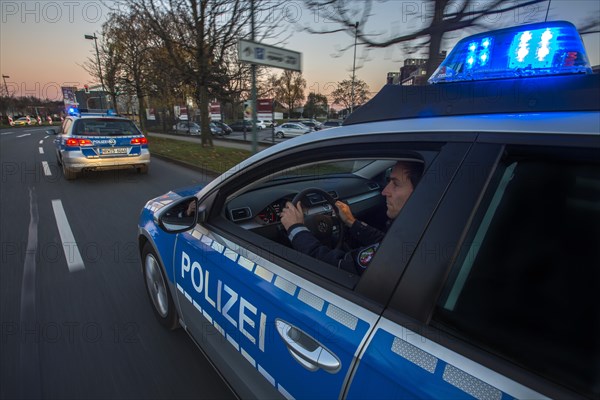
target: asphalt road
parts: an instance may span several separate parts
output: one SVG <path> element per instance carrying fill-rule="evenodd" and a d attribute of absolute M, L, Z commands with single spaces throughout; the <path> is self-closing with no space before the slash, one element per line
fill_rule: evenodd
<path fill-rule="evenodd" d="M 182 329 L 171 333 L 161 327 L 155 319 L 144 287 L 136 241 L 137 218 L 146 201 L 172 189 L 207 182 L 211 177 L 153 158 L 148 176 L 126 171 L 88 173 L 74 181 L 65 181 L 55 161 L 53 137 L 45 135 L 45 127 L 0 130 L 0 242 L 1 246 L 0 285 L 0 398 L 174 398 L 233 398 L 232 393 Z"/>

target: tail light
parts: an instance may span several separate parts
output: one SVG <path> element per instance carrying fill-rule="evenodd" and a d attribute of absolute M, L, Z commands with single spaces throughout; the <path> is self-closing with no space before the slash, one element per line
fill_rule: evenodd
<path fill-rule="evenodd" d="M 148 142 L 146 137 L 140 137 L 138 138 L 133 138 L 130 143 L 130 144 L 134 145 L 138 145 L 147 144 Z"/>
<path fill-rule="evenodd" d="M 71 139 L 67 139 L 65 143 L 67 147 L 72 147 L 87 146 L 91 146 L 94 144 L 88 139 L 77 139 L 69 138 Z"/>

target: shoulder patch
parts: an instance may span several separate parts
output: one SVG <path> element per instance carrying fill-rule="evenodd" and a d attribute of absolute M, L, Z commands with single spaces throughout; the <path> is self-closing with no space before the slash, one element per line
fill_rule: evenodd
<path fill-rule="evenodd" d="M 374 256 L 380 243 L 377 243 L 364 248 L 360 250 L 357 255 L 357 265 L 363 269 L 366 269 L 370 263 Z"/>

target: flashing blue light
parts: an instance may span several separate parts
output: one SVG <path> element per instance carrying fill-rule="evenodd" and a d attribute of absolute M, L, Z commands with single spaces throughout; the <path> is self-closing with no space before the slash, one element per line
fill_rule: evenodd
<path fill-rule="evenodd" d="M 108 109 L 107 111 L 107 115 L 110 116 L 116 116 L 118 115 L 114 109 Z"/>
<path fill-rule="evenodd" d="M 68 115 L 73 116 L 79 116 L 79 110 L 75 107 L 69 107 L 68 112 L 67 110 Z"/>
<path fill-rule="evenodd" d="M 563 21 L 555 21 L 520 26 L 488 32 L 471 36 L 460 41 L 427 82 L 432 83 L 511 78 L 531 76 L 585 73 L 592 73 L 580 35 L 571 23 Z"/>

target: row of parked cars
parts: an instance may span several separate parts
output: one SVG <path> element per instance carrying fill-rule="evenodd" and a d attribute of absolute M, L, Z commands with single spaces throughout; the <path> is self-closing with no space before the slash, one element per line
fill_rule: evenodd
<path fill-rule="evenodd" d="M 258 129 L 276 128 L 275 135 L 280 138 L 288 136 L 296 136 L 311 132 L 334 127 L 341 126 L 342 121 L 336 120 L 329 120 L 322 123 L 313 119 L 303 119 L 301 120 L 291 120 L 279 125 L 274 121 L 270 120 L 257 120 L 256 125 Z M 250 132 L 252 129 L 252 122 L 247 120 L 239 120 L 228 125 L 220 121 L 211 121 L 209 125 L 212 134 L 216 136 L 228 135 L 234 131 L 246 131 Z M 185 120 L 180 121 L 173 125 L 173 130 L 179 134 L 200 135 L 201 130 L 200 124 Z"/>

